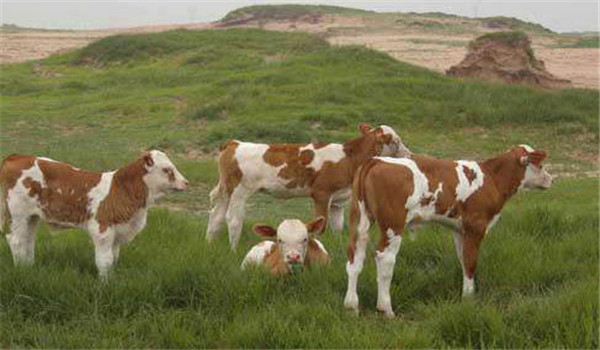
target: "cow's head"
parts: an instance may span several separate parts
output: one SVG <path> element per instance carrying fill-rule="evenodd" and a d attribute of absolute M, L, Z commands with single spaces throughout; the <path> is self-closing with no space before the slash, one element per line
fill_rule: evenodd
<path fill-rule="evenodd" d="M 275 238 L 283 259 L 289 270 L 293 271 L 295 267 L 304 265 L 304 263 L 309 242 L 309 233 L 314 233 L 322 231 L 327 221 L 322 217 L 320 217 L 315 220 L 305 224 L 301 221 L 296 219 L 288 219 L 283 221 L 276 230 L 271 226 L 263 224 L 258 224 L 253 227 L 254 232 L 261 236 L 269 238 Z"/>
<path fill-rule="evenodd" d="M 513 150 L 518 154 L 518 159 L 520 166 L 525 167 L 524 177 L 521 183 L 521 187 L 527 189 L 549 189 L 552 183 L 552 177 L 543 167 L 542 161 L 547 157 L 546 151 L 536 150 L 527 145 L 520 145 Z"/>
<path fill-rule="evenodd" d="M 146 184 L 151 192 L 159 196 L 173 190 L 178 191 L 186 190 L 188 186 L 188 182 L 172 163 L 165 153 L 157 150 L 153 150 L 143 154 L 143 161 L 147 174 L 143 177 Z"/>
<path fill-rule="evenodd" d="M 412 153 L 403 143 L 401 139 L 397 134 L 394 129 L 386 125 L 381 125 L 377 127 L 373 127 L 365 123 L 359 124 L 359 129 L 363 135 L 367 136 L 370 135 L 374 137 L 382 147 L 380 156 L 403 157 L 410 157 Z"/>

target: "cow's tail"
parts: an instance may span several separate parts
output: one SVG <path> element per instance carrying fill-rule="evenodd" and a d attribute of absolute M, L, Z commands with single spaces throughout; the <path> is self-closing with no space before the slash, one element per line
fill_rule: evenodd
<path fill-rule="evenodd" d="M 365 178 L 369 171 L 375 163 L 372 159 L 358 168 L 354 175 L 352 187 L 352 195 L 349 222 L 349 242 L 347 250 L 348 262 L 353 263 L 356 246 L 356 241 L 358 237 L 358 230 L 364 231 L 364 227 L 359 227 L 361 226 L 368 225 L 367 208 L 365 192 Z"/>
<path fill-rule="evenodd" d="M 227 194 L 226 190 L 227 186 L 226 181 L 227 181 L 228 161 L 226 158 L 225 154 L 230 146 L 238 143 L 234 141 L 229 141 L 224 143 L 220 147 L 220 152 L 218 158 L 218 167 L 219 179 L 217 184 L 211 191 L 209 195 L 211 206 L 214 206 L 218 200 L 224 198 Z"/>

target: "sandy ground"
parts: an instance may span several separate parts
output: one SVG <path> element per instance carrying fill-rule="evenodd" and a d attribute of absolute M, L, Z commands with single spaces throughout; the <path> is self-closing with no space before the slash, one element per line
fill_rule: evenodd
<path fill-rule="evenodd" d="M 244 27 L 259 27 L 271 30 L 300 31 L 323 35 L 330 43 L 338 45 L 364 45 L 371 48 L 384 51 L 399 60 L 442 72 L 461 61 L 465 56 L 467 43 L 474 38 L 475 34 L 458 34 L 442 35 L 403 29 L 385 30 L 370 27 L 359 17 L 348 17 L 333 15 L 321 17 L 318 21 L 300 22 L 273 22 L 248 24 Z M 84 46 L 95 40 L 107 36 L 122 33 L 133 33 L 156 32 L 178 28 L 197 29 L 216 28 L 215 24 L 207 23 L 154 26 L 96 31 L 32 31 L 13 33 L 0 33 L 0 63 L 13 63 L 42 58 L 68 50 Z M 574 87 L 599 89 L 599 50 L 592 48 L 576 48 L 572 49 L 552 47 L 553 40 L 545 37 L 532 37 L 534 51 L 537 57 L 545 62 L 548 71 L 558 77 L 571 80 Z"/>

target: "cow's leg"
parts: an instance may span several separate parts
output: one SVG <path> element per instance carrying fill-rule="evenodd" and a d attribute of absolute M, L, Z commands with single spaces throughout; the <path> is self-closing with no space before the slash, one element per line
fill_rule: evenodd
<path fill-rule="evenodd" d="M 115 265 L 118 261 L 120 254 L 120 248 L 122 244 L 122 243 L 115 239 L 113 245 L 113 261 Z"/>
<path fill-rule="evenodd" d="M 112 229 L 108 229 L 103 232 L 90 232 L 93 242 L 95 250 L 95 261 L 100 278 L 104 280 L 107 280 L 112 269 L 114 263 L 116 259 L 114 249 L 116 232 Z"/>
<path fill-rule="evenodd" d="M 31 265 L 34 263 L 35 251 L 35 235 L 37 227 L 37 224 L 39 220 L 37 216 L 23 216 L 19 217 L 12 217 L 10 225 L 10 233 L 6 236 L 13 258 L 14 265 Z"/>
<path fill-rule="evenodd" d="M 462 249 L 463 281 L 463 297 L 471 296 L 474 293 L 475 289 L 474 281 L 480 244 L 483 237 L 483 232 L 463 231 L 461 236 L 462 240 Z"/>
<path fill-rule="evenodd" d="M 211 191 L 210 195 L 211 203 L 213 207 L 210 212 L 210 214 L 207 227 L 206 236 L 207 241 L 212 242 L 221 232 L 223 226 L 226 220 L 226 216 L 228 208 L 229 202 L 229 196 L 224 190 L 220 188 L 220 184 Z"/>
<path fill-rule="evenodd" d="M 370 226 L 370 222 L 364 208 L 364 204 L 353 203 L 350 213 L 350 220 L 349 224 L 350 235 L 350 239 L 348 247 L 348 261 L 346 265 L 346 270 L 348 277 L 348 282 L 347 291 L 344 302 L 344 306 L 349 309 L 353 309 L 358 314 L 359 301 L 357 291 L 357 286 L 358 278 L 363 268 L 366 254 L 366 247 L 369 239 L 368 232 Z"/>
<path fill-rule="evenodd" d="M 340 202 L 332 202 L 329 210 L 330 210 L 329 218 L 330 220 L 330 225 L 333 231 L 341 233 L 343 229 L 344 221 L 344 206 L 345 202 L 338 201 Z"/>
<path fill-rule="evenodd" d="M 252 192 L 240 185 L 234 189 L 234 190 L 229 201 L 229 206 L 226 214 L 226 218 L 228 225 L 229 237 L 231 249 L 235 250 L 239 240 L 242 231 L 245 213 L 245 204 Z"/>
<path fill-rule="evenodd" d="M 331 196 L 329 192 L 321 191 L 314 191 L 311 195 L 314 202 L 314 208 L 315 218 L 322 216 L 326 220 L 328 220 L 328 216 L 330 201 Z M 316 232 L 316 234 L 320 234 L 327 228 L 325 224 L 321 232 Z"/>
<path fill-rule="evenodd" d="M 463 295 L 468 295 L 467 290 L 468 282 L 466 276 L 464 261 L 463 256 L 463 233 L 458 230 L 454 232 L 454 244 L 457 256 L 459 260 L 463 274 Z M 470 288 L 472 293 L 473 286 L 471 282 Z"/>
<path fill-rule="evenodd" d="M 377 304 L 377 309 L 382 312 L 386 317 L 391 318 L 396 317 L 391 304 L 390 287 L 393 275 L 396 260 L 396 256 L 400 248 L 402 239 L 401 232 L 403 226 L 390 227 L 385 230 L 380 224 L 381 234 L 379 246 L 376 252 L 375 260 L 377 269 L 378 295 Z"/>

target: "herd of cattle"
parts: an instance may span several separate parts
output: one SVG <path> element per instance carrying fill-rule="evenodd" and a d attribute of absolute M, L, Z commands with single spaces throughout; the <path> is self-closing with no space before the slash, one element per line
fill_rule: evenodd
<path fill-rule="evenodd" d="M 358 311 L 357 279 L 363 267 L 371 223 L 378 223 L 380 235 L 375 254 L 378 288 L 377 309 L 389 317 L 394 316 L 389 293 L 396 258 L 405 228 L 425 222 L 437 222 L 453 230 L 456 251 L 463 269 L 463 295 L 472 295 L 479 247 L 483 238 L 498 219 L 504 203 L 521 188 L 550 188 L 553 179 L 542 167 L 546 152 L 521 145 L 482 162 L 460 160 L 450 161 L 412 154 L 392 128 L 383 125 L 376 127 L 361 123 L 359 127 L 362 136 L 344 143 L 274 144 L 264 144 L 230 141 L 222 147 L 219 157 L 219 182 L 210 194 L 212 207 L 205 236 L 209 242 L 217 238 L 226 222 L 232 250 L 237 247 L 243 227 L 246 200 L 255 192 L 262 191 L 278 197 L 310 196 L 314 203 L 315 220 L 306 224 L 296 219 L 283 220 L 277 229 L 264 225 L 255 225 L 253 231 L 267 239 L 251 248 L 240 266 L 262 265 L 274 274 L 288 274 L 312 265 L 327 265 L 330 258 L 323 244 L 315 238 L 325 230 L 328 222 L 335 232 L 343 229 L 345 203 L 351 201 L 346 271 L 348 276 L 348 287 L 344 302 L 345 307 Z M 100 276 L 106 279 L 119 256 L 120 246 L 132 240 L 146 225 L 148 206 L 165 193 L 187 189 L 188 182 L 163 152 L 154 149 L 130 164 L 115 171 L 96 173 L 42 157 L 19 155 L 7 156 L 0 168 L 0 228 L 5 233 L 15 265 L 28 265 L 34 262 L 35 234 L 39 220 L 45 220 L 51 229 L 80 228 L 88 231 L 95 248 L 95 261 Z"/>

